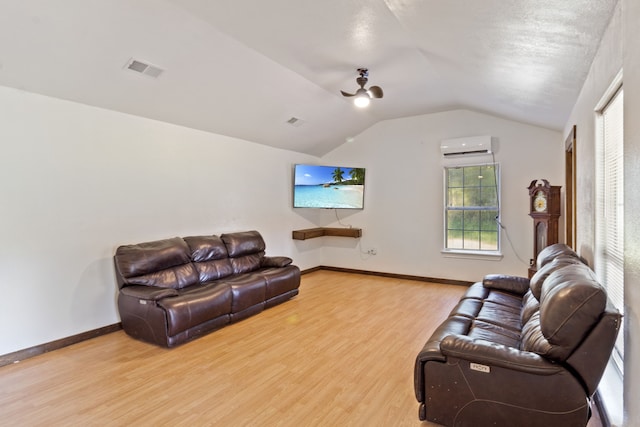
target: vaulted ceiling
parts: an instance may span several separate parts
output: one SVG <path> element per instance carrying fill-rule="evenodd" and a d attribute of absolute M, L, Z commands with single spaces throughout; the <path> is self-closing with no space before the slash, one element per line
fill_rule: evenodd
<path fill-rule="evenodd" d="M 321 156 L 381 120 L 461 108 L 476 110 L 557 130 L 562 129 L 579 92 L 617 0 L 323 0 L 0 0 L 0 84 L 33 92 L 239 138 L 271 146 Z M 383 87 L 385 98 L 373 100 L 368 109 L 358 109 L 339 91 L 355 92 L 358 67 L 369 67 L 369 84 Z M 163 70 L 157 78 L 134 72 L 126 67 L 132 58 Z M 288 123 L 292 117 L 299 119 L 295 124 Z"/>

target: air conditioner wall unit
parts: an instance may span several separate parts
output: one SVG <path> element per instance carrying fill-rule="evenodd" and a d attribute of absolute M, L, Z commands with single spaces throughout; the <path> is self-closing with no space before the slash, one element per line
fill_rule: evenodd
<path fill-rule="evenodd" d="M 474 155 L 484 155 L 493 153 L 492 146 L 492 141 L 491 136 L 474 136 L 472 137 L 468 137 L 452 139 L 442 140 L 440 145 L 441 151 L 443 157 L 467 156 Z"/>

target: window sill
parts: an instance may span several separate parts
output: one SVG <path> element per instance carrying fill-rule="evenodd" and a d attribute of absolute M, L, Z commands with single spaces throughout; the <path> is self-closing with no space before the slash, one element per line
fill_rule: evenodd
<path fill-rule="evenodd" d="M 463 250 L 444 249 L 440 251 L 444 257 L 451 258 L 472 259 L 483 260 L 498 261 L 502 259 L 503 257 L 502 253 L 498 252 Z"/>
<path fill-rule="evenodd" d="M 600 382 L 597 392 L 597 400 L 604 413 L 600 416 L 608 419 L 603 421 L 603 425 L 609 425 L 613 427 L 618 427 L 623 425 L 624 412 L 623 403 L 623 379 L 621 374 L 610 360 L 608 365 Z"/>

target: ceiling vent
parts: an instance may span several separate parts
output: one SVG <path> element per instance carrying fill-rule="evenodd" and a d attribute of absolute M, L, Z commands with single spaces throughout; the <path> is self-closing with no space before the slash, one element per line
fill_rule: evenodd
<path fill-rule="evenodd" d="M 156 66 L 131 58 L 127 63 L 125 67 L 130 70 L 136 72 L 155 78 L 158 78 L 164 71 L 164 70 Z"/>
<path fill-rule="evenodd" d="M 294 127 L 298 127 L 302 126 L 305 122 L 301 119 L 296 117 L 291 117 L 291 118 L 287 120 L 287 123 Z"/>

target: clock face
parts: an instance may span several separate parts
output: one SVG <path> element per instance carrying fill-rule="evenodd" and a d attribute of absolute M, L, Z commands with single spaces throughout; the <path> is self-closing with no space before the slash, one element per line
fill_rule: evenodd
<path fill-rule="evenodd" d="M 545 193 L 541 192 L 538 192 L 535 197 L 533 205 L 536 212 L 545 212 L 547 209 L 547 199 Z"/>

